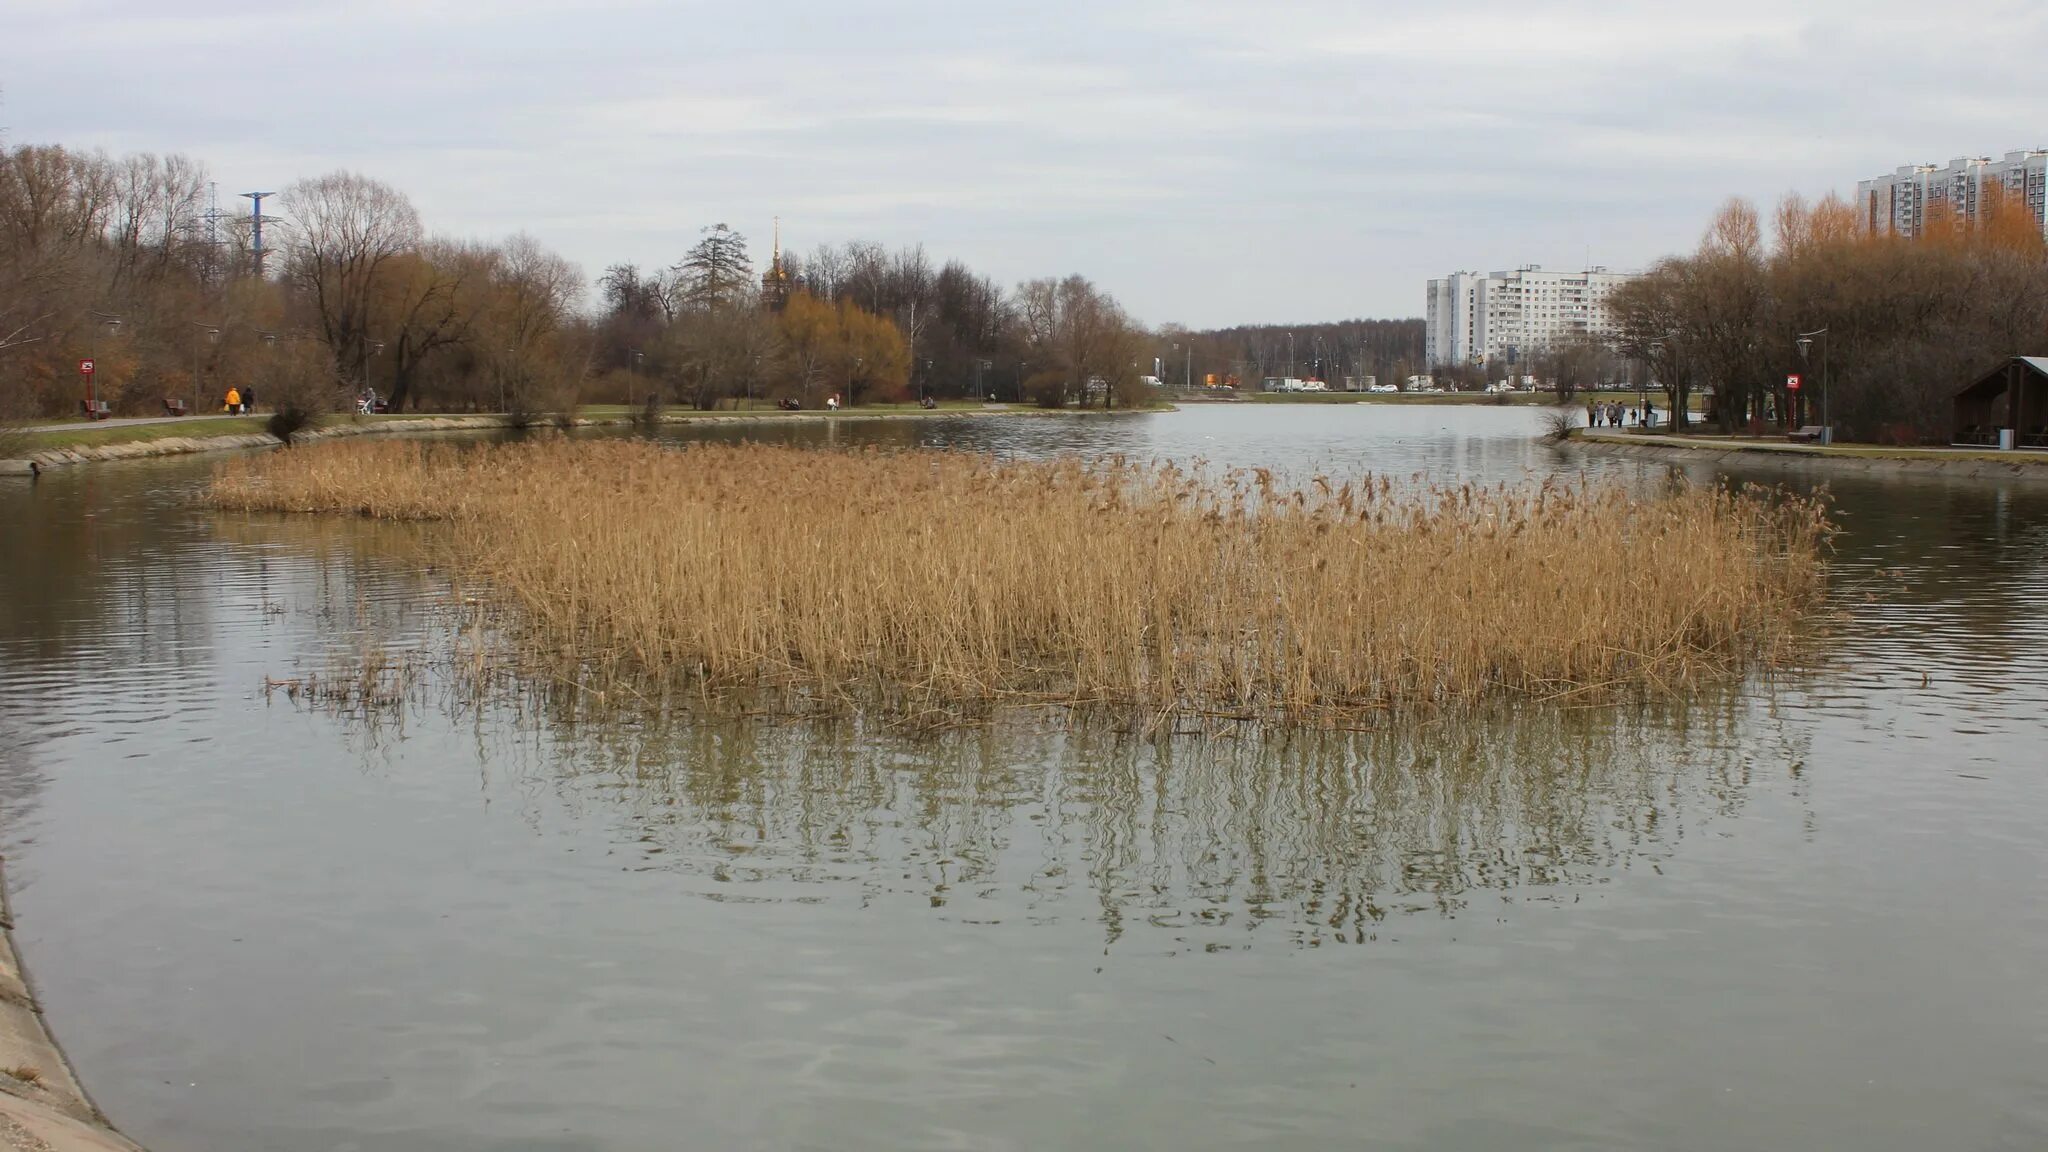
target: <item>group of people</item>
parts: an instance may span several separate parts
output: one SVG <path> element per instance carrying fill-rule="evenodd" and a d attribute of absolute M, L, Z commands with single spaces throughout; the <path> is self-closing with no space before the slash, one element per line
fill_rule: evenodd
<path fill-rule="evenodd" d="M 223 411 L 235 415 L 245 415 L 253 411 L 255 403 L 255 393 L 253 387 L 231 387 L 225 392 Z"/>
<path fill-rule="evenodd" d="M 1626 427 L 1634 425 L 1645 427 L 1654 427 L 1656 423 L 1656 411 L 1653 404 L 1646 401 L 1640 408 L 1609 401 L 1595 401 L 1587 403 L 1588 427 Z"/>

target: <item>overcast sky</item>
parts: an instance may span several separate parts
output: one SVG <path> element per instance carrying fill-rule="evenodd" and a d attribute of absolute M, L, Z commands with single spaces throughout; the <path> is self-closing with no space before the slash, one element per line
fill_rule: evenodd
<path fill-rule="evenodd" d="M 608 262 L 671 263 L 705 224 L 726 221 L 749 237 L 764 264 L 774 215 L 791 247 L 857 238 L 924 246 L 1005 281 L 1079 271 L 1111 289 L 1141 320 L 1204 326 L 1421 314 L 1425 278 L 1459 268 L 1638 266 L 1692 243 L 1722 198 L 1836 191 L 1900 164 L 2048 145 L 2048 3 L 1726 0 L 1709 4 L 1150 0 L 753 3 L 664 0 L 0 0 L 0 119 L 7 141 L 187 153 L 209 165 L 225 197 L 345 166 L 408 191 L 433 230 L 477 238 L 525 230 L 598 274 Z"/>

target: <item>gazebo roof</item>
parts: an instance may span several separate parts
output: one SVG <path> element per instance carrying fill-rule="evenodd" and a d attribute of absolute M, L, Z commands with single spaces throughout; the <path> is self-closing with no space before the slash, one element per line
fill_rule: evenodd
<path fill-rule="evenodd" d="M 1956 393 L 1957 398 L 1969 397 L 1974 394 L 1995 395 L 2007 387 L 2007 372 L 2014 363 L 2020 364 L 2033 374 L 2048 380 L 2048 357 L 2038 356 L 2016 356 L 2000 362 L 1997 366 L 1982 374 Z"/>

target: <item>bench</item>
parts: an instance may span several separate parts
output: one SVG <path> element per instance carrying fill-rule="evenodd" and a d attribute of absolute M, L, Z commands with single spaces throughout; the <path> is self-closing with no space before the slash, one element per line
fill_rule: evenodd
<path fill-rule="evenodd" d="M 180 417 L 189 414 L 189 408 L 184 400 L 166 397 L 163 402 L 167 415 Z"/>
<path fill-rule="evenodd" d="M 1823 434 L 1823 427 L 1808 425 L 1787 433 L 1787 440 L 1796 443 L 1807 443 L 1819 441 Z"/>
<path fill-rule="evenodd" d="M 111 414 L 110 405 L 104 401 L 92 401 L 80 400 L 81 414 L 88 420 L 103 420 L 109 418 Z"/>

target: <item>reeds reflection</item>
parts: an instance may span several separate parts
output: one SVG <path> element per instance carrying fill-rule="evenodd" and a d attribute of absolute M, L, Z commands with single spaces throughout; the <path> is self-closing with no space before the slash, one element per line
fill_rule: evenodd
<path fill-rule="evenodd" d="M 686 715 L 575 721 L 533 710 L 507 725 L 524 733 L 478 749 L 487 786 L 533 804 L 571 803 L 582 818 L 612 821 L 615 847 L 633 870 L 674 872 L 693 894 L 711 900 L 909 902 L 962 922 L 1097 922 L 1108 946 L 1135 936 L 1166 950 L 1365 943 L 1398 914 L 1456 915 L 1482 900 L 1564 900 L 1619 873 L 1664 860 L 1697 825 L 1740 807 L 1757 748 L 1757 711 L 1734 693 L 1655 708 L 1529 709 L 1358 732 L 1226 727 L 1145 737 L 1106 721 L 1077 723 L 1014 715 L 969 728 L 914 734 L 857 720 L 712 720 Z M 1737 750 L 1737 727 L 1748 729 L 1748 753 Z"/>

